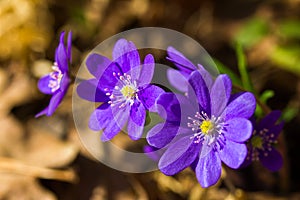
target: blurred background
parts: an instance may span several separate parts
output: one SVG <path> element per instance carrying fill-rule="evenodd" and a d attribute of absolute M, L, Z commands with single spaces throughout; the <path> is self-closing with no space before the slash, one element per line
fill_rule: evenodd
<path fill-rule="evenodd" d="M 229 200 L 240 199 L 300 199 L 300 162 L 298 141 L 300 141 L 300 111 L 300 0 L 205 0 L 201 1 L 191 0 L 70 0 L 0 0 L 0 6 L 0 184 L 0 199 L 50 199 L 74 200 L 127 199 L 225 199 Z M 284 157 L 284 166 L 278 173 L 271 173 L 258 164 L 239 170 L 232 170 L 225 168 L 222 179 L 214 186 L 208 189 L 201 189 L 192 171 L 188 169 L 173 177 L 168 177 L 158 172 L 139 174 L 123 173 L 107 167 L 93 159 L 80 143 L 73 120 L 71 105 L 73 88 L 71 87 L 63 103 L 52 117 L 42 117 L 35 120 L 34 115 L 47 106 L 50 97 L 39 92 L 36 85 L 39 78 L 50 71 L 60 32 L 64 30 L 73 32 L 73 63 L 70 71 L 74 75 L 89 51 L 102 41 L 115 34 L 129 29 L 148 26 L 169 28 L 186 34 L 200 43 L 223 69 L 229 69 L 239 77 L 235 45 L 238 41 L 243 46 L 250 76 L 258 95 L 264 94 L 271 109 L 279 109 L 283 111 L 283 118 L 286 122 L 279 148 Z"/>

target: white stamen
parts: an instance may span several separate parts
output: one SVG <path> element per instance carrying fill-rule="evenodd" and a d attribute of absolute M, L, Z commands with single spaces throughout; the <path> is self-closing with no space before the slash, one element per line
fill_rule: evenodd
<path fill-rule="evenodd" d="M 111 105 L 116 105 L 116 104 L 120 105 L 117 107 L 122 108 L 129 104 L 131 106 L 132 106 L 135 100 L 139 98 L 137 94 L 138 90 L 137 84 L 135 80 L 133 81 L 131 76 L 128 74 L 124 73 L 124 74 L 113 72 L 113 76 L 115 76 L 117 80 L 117 82 L 115 86 L 114 87 L 113 91 L 105 93 L 110 99 Z"/>
<path fill-rule="evenodd" d="M 221 149 L 224 147 L 226 140 L 224 136 L 224 132 L 223 127 L 227 126 L 226 125 L 220 117 L 211 116 L 213 117 L 209 118 L 208 116 L 205 112 L 202 111 L 201 113 L 198 112 L 194 115 L 195 119 L 191 117 L 187 118 L 193 122 L 187 122 L 187 126 L 192 129 L 193 132 L 196 132 L 190 138 L 194 140 L 194 143 L 200 143 L 204 144 L 208 146 L 212 146 L 213 148 L 217 148 Z"/>
<path fill-rule="evenodd" d="M 53 67 L 52 65 L 53 72 L 51 72 L 49 76 L 51 77 L 51 80 L 49 80 L 48 86 L 51 90 L 51 92 L 55 92 L 56 91 L 60 88 L 60 84 L 63 77 L 63 75 L 61 71 L 58 67 L 56 62 L 55 61 Z"/>

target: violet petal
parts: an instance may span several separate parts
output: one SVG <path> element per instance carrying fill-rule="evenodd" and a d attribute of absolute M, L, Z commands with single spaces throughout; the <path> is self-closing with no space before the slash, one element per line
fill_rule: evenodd
<path fill-rule="evenodd" d="M 215 80 L 213 80 L 211 75 L 202 65 L 198 64 L 197 67 L 198 65 L 198 71 L 199 71 L 207 86 L 209 90 L 210 92 L 213 85 L 214 81 Z"/>
<path fill-rule="evenodd" d="M 176 122 L 180 122 L 181 114 L 181 109 L 179 101 L 176 95 L 172 93 L 162 93 L 157 99 L 157 111 L 160 116 L 168 121 Z"/>
<path fill-rule="evenodd" d="M 277 122 L 281 115 L 281 111 L 277 110 L 275 110 L 271 112 L 267 115 L 259 122 L 258 127 L 258 128 L 256 129 L 261 130 L 265 128 L 268 129 L 270 128 Z"/>
<path fill-rule="evenodd" d="M 219 154 L 222 161 L 228 166 L 234 169 L 236 169 L 240 167 L 240 166 L 244 161 L 246 157 L 247 153 L 247 149 L 245 144 L 237 143 L 230 140 L 226 140 L 226 143 L 223 149 L 221 150 L 219 150 Z"/>
<path fill-rule="evenodd" d="M 167 48 L 167 51 L 168 55 L 167 59 L 173 62 L 179 70 L 185 72 L 189 74 L 193 71 L 197 69 L 195 65 L 189 60 L 181 53 L 174 48 L 174 47 L 171 46 Z"/>
<path fill-rule="evenodd" d="M 148 111 L 154 112 L 157 110 L 156 107 L 156 100 L 163 92 L 164 94 L 164 90 L 157 86 L 153 85 L 147 85 L 147 86 L 140 90 L 138 93 L 139 100 L 141 101 Z"/>
<path fill-rule="evenodd" d="M 131 106 L 130 113 L 130 117 L 129 117 L 127 129 L 128 129 L 128 135 L 129 135 L 131 139 L 136 140 L 141 138 L 143 132 L 145 121 L 146 115 L 146 111 L 144 106 L 140 102 L 136 102 Z"/>
<path fill-rule="evenodd" d="M 282 167 L 283 163 L 283 159 L 281 155 L 276 149 L 272 148 L 272 150 L 267 152 L 268 154 L 266 157 L 263 153 L 259 154 L 259 158 L 260 158 L 262 164 L 268 169 L 274 172 L 279 170 Z"/>
<path fill-rule="evenodd" d="M 248 120 L 244 118 L 233 118 L 225 122 L 227 123 L 226 127 L 227 131 L 226 134 L 226 138 L 235 142 L 244 142 L 251 137 L 252 133 L 252 123 Z"/>
<path fill-rule="evenodd" d="M 49 103 L 48 110 L 47 114 L 45 115 L 50 116 L 51 116 L 57 108 L 59 104 L 60 104 L 62 100 L 65 95 L 66 91 L 57 91 L 51 98 Z"/>
<path fill-rule="evenodd" d="M 109 101 L 108 95 L 107 97 L 105 93 L 97 87 L 98 81 L 97 79 L 91 79 L 89 80 L 85 80 L 81 82 L 80 83 L 77 87 L 76 90 L 78 95 L 83 99 L 93 102 L 105 102 Z"/>
<path fill-rule="evenodd" d="M 62 73 L 66 73 L 68 70 L 68 61 L 67 54 L 64 44 L 64 38 L 65 34 L 63 31 L 60 36 L 60 42 L 56 50 L 55 56 L 55 60 L 56 60 L 58 66 Z"/>
<path fill-rule="evenodd" d="M 46 115 L 48 112 L 48 106 L 41 111 L 35 115 L 35 118 L 39 117 L 43 115 Z"/>
<path fill-rule="evenodd" d="M 151 83 L 151 81 L 153 77 L 154 73 L 155 65 L 154 57 L 150 54 L 149 54 L 145 57 L 144 62 L 144 63 L 141 70 L 139 80 L 139 85 L 142 86 Z"/>
<path fill-rule="evenodd" d="M 184 76 L 177 70 L 172 69 L 168 69 L 167 72 L 167 77 L 171 85 L 177 89 L 178 90 L 182 92 L 187 92 L 188 90 L 188 81 L 185 76 Z"/>
<path fill-rule="evenodd" d="M 210 95 L 211 103 L 211 114 L 215 116 L 220 116 L 226 106 L 230 96 L 232 85 L 230 78 L 226 75 L 222 74 L 217 77 L 212 87 Z"/>
<path fill-rule="evenodd" d="M 277 138 L 281 131 L 282 131 L 284 124 L 284 122 L 282 122 L 278 124 L 273 126 L 272 127 L 268 129 L 269 135 L 273 134 L 273 136 L 274 134 L 273 139 Z"/>
<path fill-rule="evenodd" d="M 140 68 L 140 59 L 139 54 L 136 47 L 133 42 L 125 40 L 126 39 L 119 39 L 116 43 L 113 50 L 113 54 L 112 52 L 114 62 L 117 62 L 122 68 L 123 73 L 125 73 L 131 70 L 133 72 L 131 74 L 133 80 L 137 80 L 140 74 L 138 70 L 132 70 L 134 67 Z"/>
<path fill-rule="evenodd" d="M 255 110 L 256 106 L 256 102 L 255 98 L 253 94 L 249 92 L 245 92 L 237 95 L 236 94 L 236 98 L 232 100 L 223 112 L 221 116 L 227 120 L 228 120 L 235 117 L 250 118 L 253 114 Z"/>
<path fill-rule="evenodd" d="M 194 143 L 194 141 L 188 136 L 182 138 L 170 146 L 169 147 L 163 155 L 160 160 L 158 165 L 160 170 L 165 174 L 168 175 L 173 175 L 184 169 L 190 165 L 196 158 L 199 151 L 199 149 L 201 145 L 199 144 Z"/>
<path fill-rule="evenodd" d="M 118 76 L 118 74 L 122 75 L 122 71 L 120 67 L 117 63 L 111 63 L 104 71 L 99 79 L 98 87 L 104 89 L 112 90 L 116 85 L 119 79 Z M 114 75 L 115 73 L 115 77 Z"/>
<path fill-rule="evenodd" d="M 161 148 L 167 145 L 174 139 L 177 134 L 179 134 L 179 126 L 175 124 L 168 122 L 164 122 L 166 123 L 160 123 L 154 126 L 147 134 L 147 141 L 150 145 L 155 147 L 157 148 Z"/>
<path fill-rule="evenodd" d="M 200 159 L 199 158 L 198 164 L 195 170 L 196 172 L 196 176 L 201 186 L 205 188 L 210 186 L 216 184 L 219 179 L 221 175 L 221 161 L 218 155 L 214 151 L 210 151 L 210 152 L 207 156 Z"/>
<path fill-rule="evenodd" d="M 101 139 L 102 141 L 106 141 L 110 140 L 121 131 L 125 124 L 128 120 L 129 114 L 129 106 L 126 106 L 122 108 L 112 108 L 112 120 L 109 121 L 102 134 Z"/>
<path fill-rule="evenodd" d="M 200 109 L 205 111 L 208 116 L 209 116 L 211 112 L 210 107 L 210 95 L 207 87 L 199 71 L 193 71 L 188 81 L 190 85 L 188 89 L 188 94 L 189 98 L 192 98 L 192 101 L 195 97 L 197 100 L 197 101 L 201 107 Z"/>
<path fill-rule="evenodd" d="M 55 93 L 51 91 L 53 90 L 47 85 L 49 85 L 49 81 L 52 79 L 50 75 L 48 75 L 50 74 L 46 75 L 39 79 L 38 83 L 38 87 L 41 92 L 45 94 L 52 94 Z"/>
<path fill-rule="evenodd" d="M 90 117 L 89 122 L 89 127 L 91 130 L 98 131 L 105 128 L 113 118 L 112 113 L 110 106 L 110 104 L 106 103 L 104 103 L 99 106 L 99 107 L 94 110 Z"/>
<path fill-rule="evenodd" d="M 97 54 L 93 53 L 88 56 L 86 60 L 86 64 L 87 68 L 92 75 L 97 78 L 100 78 L 107 67 L 108 67 L 113 63 L 107 57 Z M 119 70 L 118 71 L 119 73 Z"/>

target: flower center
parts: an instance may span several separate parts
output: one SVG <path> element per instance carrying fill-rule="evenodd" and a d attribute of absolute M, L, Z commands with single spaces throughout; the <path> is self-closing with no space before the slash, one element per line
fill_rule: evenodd
<path fill-rule="evenodd" d="M 135 92 L 135 90 L 132 86 L 128 85 L 126 85 L 120 90 L 123 95 L 126 99 L 130 99 L 134 98 L 136 90 Z"/>
<path fill-rule="evenodd" d="M 262 149 L 263 147 L 263 139 L 259 136 L 255 135 L 257 136 L 255 136 L 251 139 L 251 143 L 254 148 L 257 148 Z"/>
<path fill-rule="evenodd" d="M 63 75 L 61 71 L 58 67 L 56 62 L 55 61 L 53 67 L 52 65 L 53 72 L 50 73 L 51 80 L 49 80 L 48 86 L 51 90 L 53 92 L 57 91 L 60 87 L 60 84 L 63 77 Z"/>
<path fill-rule="evenodd" d="M 224 135 L 226 131 L 226 126 L 227 126 L 222 118 L 213 116 L 209 117 L 205 112 L 200 112 L 202 113 L 197 112 L 194 116 L 196 118 L 188 117 L 188 119 L 192 121 L 190 124 L 190 122 L 186 125 L 191 128 L 194 133 L 190 138 L 194 140 L 192 141 L 197 144 L 201 144 L 202 145 L 199 157 L 202 158 L 206 156 L 209 152 L 214 151 L 221 151 L 224 147 L 226 144 L 226 139 Z"/>
<path fill-rule="evenodd" d="M 272 146 L 277 143 L 277 141 L 274 134 L 269 132 L 269 130 L 267 129 L 263 129 L 259 131 L 254 130 L 253 135 L 253 136 L 250 141 L 251 144 L 253 148 L 251 154 L 249 151 L 248 154 L 247 159 L 251 159 L 253 161 L 258 161 L 260 155 L 267 156 L 268 156 L 270 151 L 272 151 Z"/>
<path fill-rule="evenodd" d="M 212 130 L 214 128 L 214 124 L 209 120 L 204 120 L 200 126 L 200 129 L 203 134 L 208 134 L 210 130 Z"/>
<path fill-rule="evenodd" d="M 213 149 L 215 150 L 219 149 L 219 150 L 223 149 L 224 145 L 225 145 L 226 139 L 224 136 L 224 133 L 225 129 L 223 129 L 226 125 L 221 117 L 217 117 L 213 116 L 209 117 L 206 113 L 202 112 L 201 113 L 197 112 L 194 117 L 196 118 L 189 117 L 188 119 L 192 121 L 193 122 L 187 124 L 187 126 L 191 128 L 194 133 L 190 138 L 194 140 L 194 143 L 201 143 L 203 148 L 202 149 L 204 157 L 209 151 Z"/>
<path fill-rule="evenodd" d="M 106 91 L 106 95 L 110 97 L 110 101 L 107 102 L 112 106 L 119 105 L 119 108 L 126 107 L 124 106 L 128 105 L 132 106 L 134 102 L 138 97 L 137 92 L 139 91 L 135 80 L 132 80 L 131 76 L 125 73 L 122 76 L 119 72 L 118 74 L 114 72 L 113 71 L 113 76 L 118 80 L 115 87 L 114 88 L 111 92 L 107 92 L 109 91 L 108 87 L 103 90 Z"/>

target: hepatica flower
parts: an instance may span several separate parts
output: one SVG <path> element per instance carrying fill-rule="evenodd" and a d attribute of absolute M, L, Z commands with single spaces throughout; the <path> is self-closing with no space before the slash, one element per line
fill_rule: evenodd
<path fill-rule="evenodd" d="M 168 53 L 167 59 L 174 63 L 174 64 L 177 68 L 177 70 L 173 69 L 168 69 L 167 74 L 168 79 L 171 85 L 175 87 L 178 90 L 182 92 L 187 92 L 188 88 L 188 79 L 190 75 L 193 71 L 198 70 L 204 78 L 205 81 L 208 87 L 209 88 L 210 88 L 213 82 L 210 75 L 208 71 L 205 70 L 203 66 L 199 64 L 195 65 L 181 53 L 174 48 L 174 47 L 171 46 L 167 48 L 167 55 Z"/>
<path fill-rule="evenodd" d="M 55 53 L 55 61 L 52 67 L 53 71 L 49 74 L 44 76 L 39 80 L 38 85 L 39 90 L 45 94 L 52 95 L 49 104 L 46 108 L 36 115 L 36 117 L 43 115 L 51 116 L 55 111 L 61 102 L 65 95 L 68 89 L 70 81 L 69 74 L 68 76 L 69 71 L 68 66 L 71 61 L 71 44 L 72 34 L 71 32 L 68 34 L 67 45 L 66 47 L 64 43 L 65 32 L 62 32 L 60 36 L 60 41 Z"/>
<path fill-rule="evenodd" d="M 164 91 L 157 86 L 150 84 L 154 71 L 154 59 L 151 54 L 147 54 L 142 65 L 139 54 L 133 42 L 123 39 L 119 39 L 115 45 L 112 54 L 113 59 L 112 61 L 105 57 L 98 54 L 92 54 L 88 56 L 86 63 L 88 70 L 95 78 L 81 82 L 77 88 L 77 92 L 81 98 L 94 102 L 103 102 L 91 115 L 89 123 L 89 128 L 96 131 L 103 130 L 101 138 L 103 142 L 112 139 L 127 123 L 127 131 L 132 140 L 136 140 L 140 138 L 143 132 L 147 110 L 154 111 L 156 98 Z"/>
<path fill-rule="evenodd" d="M 256 106 L 256 102 L 254 97 L 251 93 L 247 92 L 231 95 L 231 81 L 227 75 L 219 75 L 209 89 L 206 79 L 199 71 L 193 71 L 188 81 L 189 85 L 187 97 L 166 93 L 162 94 L 157 100 L 158 108 L 164 108 L 163 112 L 157 109 L 161 116 L 166 119 L 165 124 L 158 124 L 149 131 L 147 139 L 150 145 L 159 148 L 166 147 L 166 151 L 159 161 L 159 168 L 165 175 L 173 175 L 191 165 L 195 166 L 195 173 L 200 184 L 204 187 L 208 187 L 216 183 L 220 177 L 221 173 L 221 162 L 232 168 L 236 169 L 242 164 L 246 157 L 247 153 L 245 142 L 252 135 L 252 124 L 248 119 L 254 112 Z"/>
<path fill-rule="evenodd" d="M 254 132 L 253 130 L 253 135 L 248 143 L 248 149 L 249 147 L 248 155 L 245 161 L 244 166 L 249 165 L 253 161 L 260 161 L 265 167 L 271 171 L 277 171 L 281 168 L 283 164 L 283 160 L 281 154 L 273 147 L 277 143 L 277 139 L 283 127 L 283 122 L 279 123 L 276 123 L 281 115 L 281 111 L 273 111 L 265 117 L 259 123 L 253 122 Z"/>

